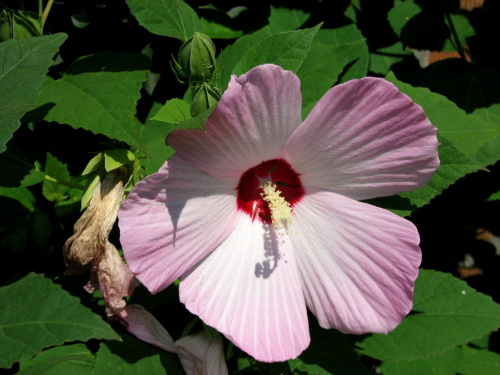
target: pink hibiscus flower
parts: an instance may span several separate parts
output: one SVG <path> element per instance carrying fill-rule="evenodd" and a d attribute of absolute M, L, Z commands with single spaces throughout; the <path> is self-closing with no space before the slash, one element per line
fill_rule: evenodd
<path fill-rule="evenodd" d="M 327 92 L 302 123 L 300 81 L 293 72 L 268 64 L 254 68 L 240 77 L 233 76 L 219 104 L 206 123 L 206 131 L 182 130 L 171 133 L 168 140 L 177 152 L 159 171 L 138 183 L 123 204 L 119 216 L 121 239 L 125 257 L 133 271 L 152 293 L 160 291 L 180 277 L 180 298 L 188 310 L 219 331 L 239 347 L 260 361 L 280 361 L 296 357 L 310 344 L 307 308 L 315 315 L 323 328 L 335 328 L 345 333 L 386 333 L 394 329 L 412 308 L 414 282 L 421 259 L 418 232 L 412 223 L 388 211 L 359 201 L 391 195 L 425 186 L 439 165 L 437 132 L 418 105 L 384 79 L 367 77 L 336 86 Z"/>

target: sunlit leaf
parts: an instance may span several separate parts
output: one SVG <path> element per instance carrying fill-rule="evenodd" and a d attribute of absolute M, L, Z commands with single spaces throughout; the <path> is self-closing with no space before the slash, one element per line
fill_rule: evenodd
<path fill-rule="evenodd" d="M 41 89 L 36 103 L 40 111 L 47 106 L 47 112 L 44 119 L 88 130 L 95 134 L 103 134 L 111 138 L 117 139 L 144 150 L 134 126 L 133 119 L 136 109 L 136 103 L 140 96 L 140 90 L 146 78 L 148 62 L 145 56 L 137 54 L 100 53 L 95 55 L 84 57 L 73 64 L 61 79 L 46 82 Z"/>
<path fill-rule="evenodd" d="M 305 58 L 310 48 L 313 39 L 319 29 L 320 25 L 313 28 L 293 31 L 288 31 L 271 35 L 246 51 L 233 69 L 233 74 L 239 75 L 244 73 L 258 65 L 266 63 L 271 63 L 282 66 L 285 69 L 297 72 Z"/>
<path fill-rule="evenodd" d="M 191 7 L 181 0 L 150 0 L 146 1 L 140 0 L 126 0 L 132 14 L 137 18 L 140 25 L 141 25 L 151 32 L 155 34 L 176 38 L 184 42 L 188 39 L 196 32 L 201 32 L 201 24 L 197 14 Z"/>
<path fill-rule="evenodd" d="M 6 143 L 11 138 L 13 133 L 20 125 L 20 119 L 28 110 L 32 109 L 40 86 L 43 82 L 48 69 L 53 63 L 52 59 L 67 36 L 60 33 L 52 35 L 20 40 L 13 39 L 0 43 L 0 107 L 2 115 L 0 117 L 0 152 L 4 152 Z"/>
<path fill-rule="evenodd" d="M 496 304 L 490 297 L 480 293 L 469 287 L 465 282 L 445 273 L 421 269 L 416 283 L 413 310 L 394 331 L 387 335 L 375 334 L 368 336 L 356 344 L 361 353 L 382 360 L 412 360 L 421 359 L 447 351 L 458 345 L 466 343 L 479 338 L 490 332 L 497 330 L 500 326 L 500 305 Z"/>

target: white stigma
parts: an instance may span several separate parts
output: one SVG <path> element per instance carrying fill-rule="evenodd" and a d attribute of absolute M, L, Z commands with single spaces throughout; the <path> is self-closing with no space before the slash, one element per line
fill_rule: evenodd
<path fill-rule="evenodd" d="M 289 202 L 287 202 L 285 198 L 281 196 L 281 192 L 278 190 L 276 185 L 268 181 L 265 185 L 260 187 L 263 189 L 263 193 L 261 193 L 263 200 L 267 202 L 271 211 L 272 224 L 276 230 L 285 229 L 287 235 L 288 234 L 289 226 L 293 224 L 293 211 L 291 207 Z"/>

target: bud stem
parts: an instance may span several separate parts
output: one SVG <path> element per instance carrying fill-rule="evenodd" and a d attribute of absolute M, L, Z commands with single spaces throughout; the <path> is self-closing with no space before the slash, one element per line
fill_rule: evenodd
<path fill-rule="evenodd" d="M 87 189 L 85 188 L 87 187 L 74 183 L 72 183 L 68 181 L 60 180 L 51 176 L 47 175 L 45 175 L 44 178 L 45 180 L 56 183 L 66 186 L 83 190 Z"/>

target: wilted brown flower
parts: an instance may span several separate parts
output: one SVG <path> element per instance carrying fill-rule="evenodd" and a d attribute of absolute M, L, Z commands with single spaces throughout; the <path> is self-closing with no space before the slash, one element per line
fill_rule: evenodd
<path fill-rule="evenodd" d="M 66 242 L 63 248 L 63 253 L 68 275 L 75 274 L 81 274 L 90 268 L 91 278 L 85 289 L 90 293 L 99 288 L 103 294 L 106 304 L 106 312 L 108 316 L 116 314 L 126 306 L 122 298 L 130 294 L 137 283 L 129 269 L 123 262 L 116 248 L 107 239 L 117 217 L 117 213 L 123 198 L 125 180 L 127 176 L 127 169 L 122 167 L 108 173 L 95 187 L 89 206 L 74 226 L 74 234 Z"/>

